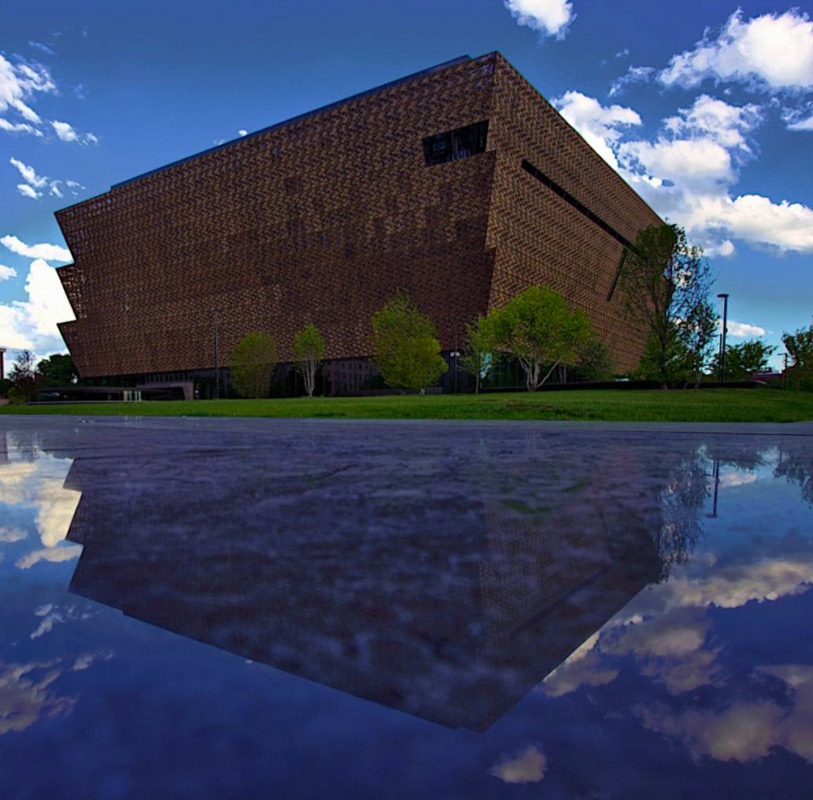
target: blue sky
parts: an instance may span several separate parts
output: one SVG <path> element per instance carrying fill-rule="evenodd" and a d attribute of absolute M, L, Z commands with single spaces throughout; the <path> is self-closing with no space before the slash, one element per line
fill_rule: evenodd
<path fill-rule="evenodd" d="M 729 292 L 730 342 L 757 335 L 777 345 L 782 332 L 810 325 L 813 306 L 813 12 L 810 2 L 789 6 L 757 2 L 653 3 L 649 0 L 482 0 L 391 3 L 350 0 L 344 3 L 234 0 L 228 3 L 141 0 L 137 5 L 43 0 L 25 10 L 5 4 L 0 13 L 0 346 L 34 349 L 40 356 L 65 350 L 55 324 L 72 316 L 53 269 L 70 258 L 52 213 L 61 207 L 108 190 L 112 184 L 229 139 L 459 55 L 501 51 L 662 216 L 686 226 L 692 240 L 705 248 L 716 277 L 715 292 Z"/>

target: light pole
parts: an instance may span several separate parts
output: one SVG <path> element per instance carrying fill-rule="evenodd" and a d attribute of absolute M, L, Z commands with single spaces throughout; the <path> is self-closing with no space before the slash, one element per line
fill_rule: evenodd
<path fill-rule="evenodd" d="M 724 305 L 723 322 L 721 340 L 720 365 L 721 365 L 720 378 L 721 383 L 725 382 L 726 362 L 726 344 L 727 322 L 727 309 L 729 293 L 721 293 L 716 296 L 724 300 Z"/>
<path fill-rule="evenodd" d="M 219 345 L 218 336 L 218 314 L 220 310 L 217 306 L 213 308 L 214 318 L 214 349 L 215 371 L 215 399 L 219 399 L 219 356 L 218 349 Z"/>

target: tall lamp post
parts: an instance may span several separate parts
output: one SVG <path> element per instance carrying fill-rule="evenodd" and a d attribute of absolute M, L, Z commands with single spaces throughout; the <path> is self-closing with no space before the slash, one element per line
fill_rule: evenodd
<path fill-rule="evenodd" d="M 214 318 L 214 350 L 215 372 L 215 399 L 219 399 L 219 360 L 218 321 L 218 314 L 220 310 L 218 307 L 213 308 Z"/>
<path fill-rule="evenodd" d="M 724 300 L 724 305 L 723 322 L 721 339 L 720 366 L 721 364 L 720 379 L 721 383 L 725 381 L 726 365 L 726 344 L 727 322 L 727 309 L 729 293 L 721 293 L 716 296 Z"/>

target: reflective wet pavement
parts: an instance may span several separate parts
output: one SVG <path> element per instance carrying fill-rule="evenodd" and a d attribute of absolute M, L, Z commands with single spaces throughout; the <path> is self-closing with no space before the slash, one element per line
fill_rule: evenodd
<path fill-rule="evenodd" d="M 810 797 L 813 792 L 813 432 L 810 427 L 732 428 L 723 433 L 522 423 L 4 418 L 0 426 L 0 785 L 10 798 L 488 798 L 497 797 L 598 798 Z"/>

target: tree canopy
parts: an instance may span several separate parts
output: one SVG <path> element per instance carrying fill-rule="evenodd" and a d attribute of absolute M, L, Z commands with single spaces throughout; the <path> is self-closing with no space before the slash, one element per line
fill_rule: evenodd
<path fill-rule="evenodd" d="M 76 382 L 78 378 L 78 374 L 72 358 L 69 354 L 54 354 L 48 358 L 41 360 L 37 366 L 37 371 L 41 377 L 42 383 L 46 386 L 67 386 Z"/>
<path fill-rule="evenodd" d="M 448 365 L 440 353 L 440 347 L 432 320 L 418 309 L 405 294 L 398 293 L 395 298 L 373 315 L 372 322 L 374 333 L 374 352 L 373 361 L 387 384 L 393 387 L 423 391 L 447 371 Z"/>
<path fill-rule="evenodd" d="M 494 349 L 515 356 L 525 372 L 527 390 L 533 391 L 542 386 L 559 363 L 577 363 L 580 353 L 595 337 L 588 316 L 580 309 L 572 310 L 561 295 L 548 287 L 532 286 L 489 315 L 487 324 L 488 336 Z"/>
<path fill-rule="evenodd" d="M 233 389 L 242 397 L 257 398 L 269 396 L 271 379 L 277 363 L 276 344 L 270 336 L 264 333 L 255 332 L 247 335 L 239 342 L 233 353 L 230 365 Z"/>
<path fill-rule="evenodd" d="M 641 230 L 633 247 L 629 249 L 619 278 L 630 322 L 644 329 L 648 334 L 646 358 L 641 365 L 666 386 L 674 374 L 676 351 L 682 349 L 694 353 L 697 359 L 707 352 L 708 344 L 703 348 L 698 340 L 695 348 L 678 334 L 681 323 L 697 325 L 706 317 L 701 307 L 708 302 L 712 279 L 701 249 L 688 245 L 684 229 L 672 224 L 662 225 L 651 225 Z"/>
<path fill-rule="evenodd" d="M 726 350 L 725 375 L 727 380 L 746 380 L 755 373 L 767 370 L 769 366 L 769 359 L 776 348 L 757 339 L 745 341 L 736 345 L 727 345 Z M 719 376 L 721 367 L 719 354 L 715 354 L 712 365 L 712 373 Z"/>

